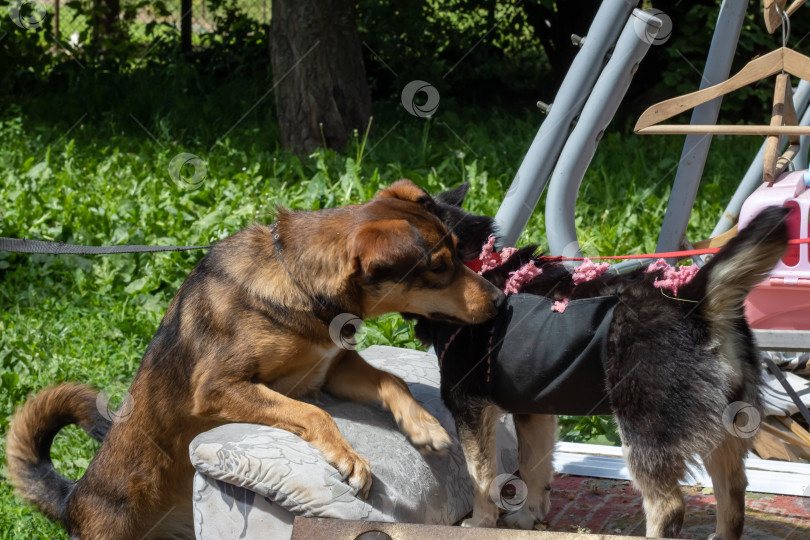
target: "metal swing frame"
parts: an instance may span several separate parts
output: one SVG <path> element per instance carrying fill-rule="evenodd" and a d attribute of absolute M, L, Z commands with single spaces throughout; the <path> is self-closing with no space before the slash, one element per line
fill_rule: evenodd
<path fill-rule="evenodd" d="M 548 185 L 545 209 L 546 230 L 551 254 L 572 257 L 582 256 L 574 222 L 577 195 L 585 173 L 593 158 L 597 145 L 625 95 L 634 74 L 662 26 L 662 21 L 651 13 L 636 8 L 637 0 L 603 0 L 578 53 L 573 61 L 541 126 L 523 160 L 495 217 L 495 222 L 501 232 L 503 246 L 515 246 Z M 704 134 L 688 134 L 685 141 L 656 248 L 656 252 L 672 252 L 688 247 L 686 231 L 713 136 Z M 728 78 L 748 4 L 747 0 L 726 0 L 721 5 L 701 81 L 700 90 Z M 761 183 L 765 144 L 764 142 L 712 232 L 713 237 L 730 229 L 734 224 L 744 201 Z M 761 349 L 810 350 L 810 332 L 791 330 L 758 330 L 754 332 Z M 794 92 L 794 106 L 802 125 L 810 125 L 810 82 L 802 80 Z M 720 97 L 694 108 L 690 124 L 716 124 L 722 101 Z M 792 160 L 796 169 L 807 168 L 807 153 L 810 137 L 802 136 L 800 153 Z M 610 271 L 620 273 L 638 268 L 652 261 L 636 260 L 613 265 Z M 703 265 L 703 259 L 694 256 L 694 264 Z"/>

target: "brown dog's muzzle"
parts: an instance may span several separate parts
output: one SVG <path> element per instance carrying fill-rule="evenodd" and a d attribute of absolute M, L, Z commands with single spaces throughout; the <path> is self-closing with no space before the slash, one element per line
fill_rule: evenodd
<path fill-rule="evenodd" d="M 505 299 L 504 293 L 485 279 L 467 267 L 462 266 L 462 274 L 457 283 L 456 288 L 462 296 L 461 300 L 463 304 L 461 311 L 465 313 L 458 318 L 469 324 L 477 324 L 485 321 L 495 316 Z"/>

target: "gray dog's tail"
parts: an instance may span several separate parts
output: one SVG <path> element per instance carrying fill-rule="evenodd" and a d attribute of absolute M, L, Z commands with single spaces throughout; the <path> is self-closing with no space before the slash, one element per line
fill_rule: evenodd
<path fill-rule="evenodd" d="M 785 252 L 788 240 L 787 222 L 788 208 L 780 207 L 768 207 L 758 215 L 709 262 L 702 268 L 691 282 L 679 292 L 679 296 L 692 299 L 701 303 L 705 315 L 710 321 L 722 324 L 738 320 L 741 314 L 744 300 L 754 286 L 764 280 Z"/>

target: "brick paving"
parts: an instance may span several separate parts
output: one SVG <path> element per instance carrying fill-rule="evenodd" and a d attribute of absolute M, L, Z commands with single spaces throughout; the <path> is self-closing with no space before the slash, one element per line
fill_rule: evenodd
<path fill-rule="evenodd" d="M 553 481 L 552 506 L 546 523 L 536 526 L 542 530 L 565 532 L 585 532 L 634 536 L 644 536 L 644 520 L 641 495 L 628 481 L 557 475 Z M 746 493 L 746 523 L 743 538 L 753 540 L 810 540 L 810 498 Z M 679 538 L 690 539 L 705 539 L 714 531 L 715 515 L 715 499 L 710 488 L 696 487 L 683 487 L 687 508 L 683 531 Z"/>

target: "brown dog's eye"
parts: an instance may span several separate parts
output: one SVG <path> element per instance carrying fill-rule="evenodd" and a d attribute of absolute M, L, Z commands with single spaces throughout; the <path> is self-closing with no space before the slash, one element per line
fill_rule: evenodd
<path fill-rule="evenodd" d="M 448 268 L 446 264 L 442 263 L 436 263 L 430 268 L 430 272 L 438 274 L 445 272 Z"/>

